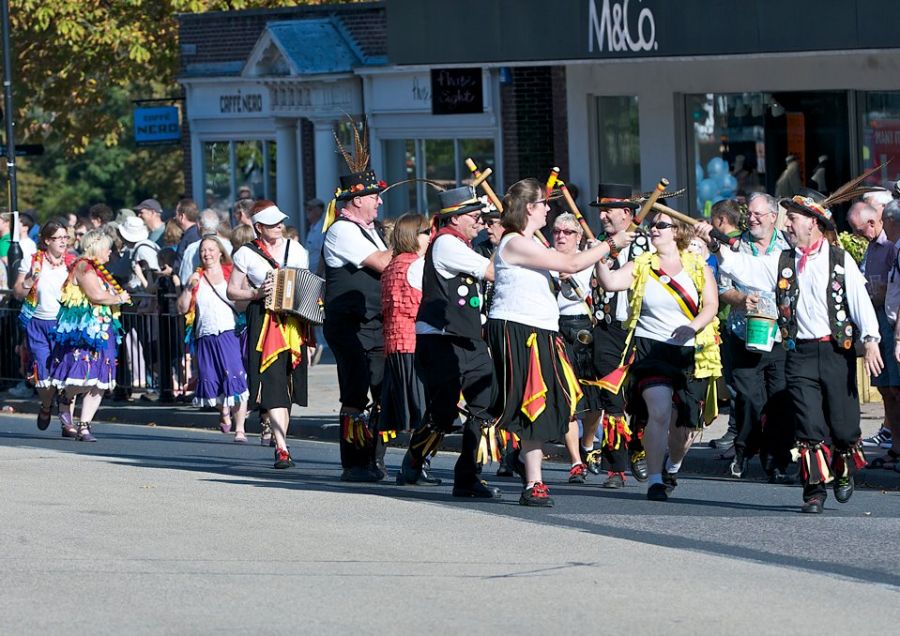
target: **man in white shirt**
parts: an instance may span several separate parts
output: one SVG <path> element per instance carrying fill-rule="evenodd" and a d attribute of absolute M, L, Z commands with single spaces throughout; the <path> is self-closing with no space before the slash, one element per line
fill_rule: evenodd
<path fill-rule="evenodd" d="M 826 484 L 834 481 L 835 498 L 841 503 L 848 501 L 854 490 L 853 472 L 866 465 L 862 451 L 854 342 L 858 338 L 864 342 L 866 371 L 872 375 L 881 373 L 883 366 L 878 344 L 880 340 L 878 322 L 861 273 L 852 258 L 843 250 L 828 243 L 825 233 L 835 229 L 827 199 L 798 195 L 782 201 L 787 210 L 786 232 L 793 248 L 763 256 L 721 250 L 718 242 L 710 239 L 711 225 L 700 223 L 699 232 L 720 261 L 720 271 L 747 286 L 775 292 L 779 326 L 786 351 L 785 376 L 796 425 L 797 447 L 794 452 L 799 459 L 804 487 L 802 513 L 822 513 L 827 495 Z M 832 449 L 825 443 L 830 437 Z"/>
<path fill-rule="evenodd" d="M 341 186 L 335 201 L 340 215 L 324 228 L 325 232 L 323 252 L 326 279 L 324 333 L 337 365 L 341 407 L 340 415 L 341 427 L 340 448 L 343 471 L 341 477 L 342 481 L 371 482 L 384 480 L 384 444 L 376 441 L 377 423 L 385 361 L 381 301 L 381 273 L 390 261 L 391 254 L 375 224 L 381 199 L 380 194 L 386 186 L 370 169 L 340 177 Z M 375 405 L 367 415 L 366 410 L 370 402 Z"/>
<path fill-rule="evenodd" d="M 495 383 L 492 361 L 482 334 L 481 280 L 493 280 L 493 263 L 473 250 L 471 243 L 483 226 L 482 213 L 485 206 L 470 185 L 441 192 L 440 197 L 442 209 L 436 218 L 440 228 L 422 260 L 422 300 L 416 322 L 416 364 L 422 371 L 426 397 L 425 425 L 413 434 L 397 481 L 398 485 L 433 484 L 437 481 L 421 473 L 424 462 L 434 452 L 444 435 L 451 430 L 458 416 L 457 404 L 461 393 L 465 399 L 467 415 L 464 427 L 460 455 L 454 470 L 453 497 L 500 498 L 500 489 L 487 486 L 479 478 L 477 452 L 482 436 L 495 422 L 488 412 L 491 405 Z"/>

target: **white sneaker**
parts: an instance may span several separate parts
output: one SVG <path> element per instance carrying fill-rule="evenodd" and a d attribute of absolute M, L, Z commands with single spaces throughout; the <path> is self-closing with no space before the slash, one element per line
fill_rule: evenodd
<path fill-rule="evenodd" d="M 883 426 L 874 436 L 862 440 L 862 446 L 869 448 L 879 448 L 888 449 L 892 447 L 892 434 L 890 430 Z"/>
<path fill-rule="evenodd" d="M 23 381 L 19 383 L 19 384 L 8 390 L 8 394 L 13 397 L 17 398 L 26 399 L 32 397 L 35 391 L 30 387 Z"/>

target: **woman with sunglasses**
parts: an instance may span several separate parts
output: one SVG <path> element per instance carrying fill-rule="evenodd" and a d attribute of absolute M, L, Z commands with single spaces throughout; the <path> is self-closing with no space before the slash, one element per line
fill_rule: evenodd
<path fill-rule="evenodd" d="M 40 399 L 40 407 L 37 419 L 38 430 L 45 430 L 50 424 L 52 400 L 55 390 L 49 378 L 49 363 L 52 344 L 52 334 L 55 328 L 62 290 L 68 274 L 68 268 L 76 258 L 67 252 L 69 235 L 65 227 L 54 219 L 41 226 L 38 249 L 28 264 L 23 259 L 14 287 L 14 295 L 23 302 L 19 319 L 25 330 L 29 356 L 29 369 Z M 72 423 L 71 404 L 61 401 L 59 414 L 63 437 L 76 438 L 77 432 Z"/>
<path fill-rule="evenodd" d="M 601 285 L 606 291 L 632 290 L 629 317 L 625 326 L 635 358 L 629 369 L 628 408 L 635 421 L 647 421 L 643 439 L 649 475 L 648 500 L 665 501 L 677 484 L 676 475 L 697 431 L 710 421 L 715 408 L 714 383 L 721 373 L 717 330 L 718 292 L 713 274 L 702 258 L 688 249 L 695 232 L 691 227 L 664 214 L 656 214 L 649 219 L 650 239 L 657 253 L 645 253 L 613 272 L 602 262 L 596 271 Z"/>
<path fill-rule="evenodd" d="M 292 404 L 307 406 L 307 347 L 312 340 L 312 333 L 308 324 L 289 314 L 275 314 L 265 309 L 265 299 L 273 284 L 272 273 L 277 269 L 285 267 L 308 269 L 309 260 L 307 250 L 298 242 L 285 238 L 283 229 L 286 216 L 271 200 L 259 200 L 251 209 L 253 226 L 258 238 L 236 250 L 232 258 L 234 267 L 227 284 L 227 299 L 234 301 L 249 301 L 247 312 L 247 354 L 249 386 L 249 408 L 267 412 L 275 447 L 275 469 L 287 469 L 294 465 L 286 441 Z M 277 340 L 284 345 L 270 350 L 270 344 Z"/>
<path fill-rule="evenodd" d="M 383 318 L 386 362 L 382 393 L 382 412 L 378 422 L 380 434 L 385 442 L 396 436 L 397 431 L 414 431 L 422 425 L 425 406 L 425 393 L 419 369 L 415 365 L 416 332 L 415 324 L 422 298 L 423 257 L 429 245 L 430 227 L 427 219 L 420 214 L 408 213 L 397 219 L 392 233 L 393 257 L 381 275 Z"/>
<path fill-rule="evenodd" d="M 563 439 L 575 414 L 582 393 L 559 333 L 559 309 L 556 284 L 551 272 L 575 274 L 588 268 L 610 253 L 611 243 L 603 242 L 576 253 L 566 254 L 546 248 L 535 240 L 535 234 L 545 225 L 549 208 L 544 188 L 536 179 L 526 179 L 511 186 L 505 197 L 502 221 L 505 232 L 495 253 L 495 276 L 494 297 L 487 326 L 487 334 L 499 387 L 492 409 L 501 427 L 518 436 L 520 443 L 519 455 L 512 460 L 514 469 L 522 476 L 524 489 L 519 501 L 521 505 L 550 507 L 554 504 L 542 477 L 543 442 L 553 439 Z"/>
<path fill-rule="evenodd" d="M 569 348 L 570 358 L 579 380 L 596 380 L 593 358 L 593 324 L 589 313 L 590 307 L 585 301 L 585 294 L 590 294 L 593 265 L 577 273 L 560 275 L 558 300 L 559 310 L 559 330 Z M 577 254 L 583 237 L 583 229 L 574 215 L 568 212 L 560 215 L 555 219 L 552 233 L 554 249 L 562 254 Z M 564 441 L 571 460 L 569 483 L 585 483 L 589 467 L 582 461 L 579 445 L 578 421 L 572 418 Z M 578 410 L 586 428 L 594 429 L 603 411 L 599 386 L 580 383 L 583 394 Z"/>
<path fill-rule="evenodd" d="M 246 443 L 245 424 L 248 397 L 247 376 L 242 359 L 240 342 L 235 332 L 239 317 L 234 302 L 226 300 L 227 284 L 233 270 L 231 260 L 216 235 L 208 235 L 201 240 L 199 248 L 200 267 L 189 277 L 186 285 L 178 299 L 178 312 L 186 315 L 186 339 L 197 357 L 198 381 L 193 404 L 197 406 L 218 408 L 220 413 L 220 428 L 224 434 L 231 431 L 233 421 L 235 430 L 234 443 Z"/>

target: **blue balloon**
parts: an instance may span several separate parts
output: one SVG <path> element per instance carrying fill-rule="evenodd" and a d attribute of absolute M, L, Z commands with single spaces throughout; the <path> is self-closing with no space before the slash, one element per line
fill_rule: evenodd
<path fill-rule="evenodd" d="M 705 202 L 713 199 L 719 189 L 718 185 L 714 179 L 710 178 L 706 178 L 699 182 L 697 188 L 698 197 Z"/>
<path fill-rule="evenodd" d="M 711 178 L 724 172 L 728 173 L 728 164 L 720 157 L 713 157 L 707 164 L 707 172 Z"/>
<path fill-rule="evenodd" d="M 703 180 L 705 176 L 703 168 L 698 161 L 695 165 L 695 179 L 697 183 Z"/>
<path fill-rule="evenodd" d="M 728 172 L 722 173 L 724 174 L 717 175 L 716 180 L 719 186 L 719 193 L 728 196 L 736 190 L 737 184 L 736 178 Z"/>

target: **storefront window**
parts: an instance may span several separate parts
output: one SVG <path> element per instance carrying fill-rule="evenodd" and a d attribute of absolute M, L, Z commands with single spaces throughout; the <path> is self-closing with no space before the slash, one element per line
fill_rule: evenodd
<path fill-rule="evenodd" d="M 880 172 L 868 180 L 874 185 L 890 186 L 890 182 L 900 180 L 900 92 L 879 92 L 862 94 L 862 126 L 861 165 L 864 170 L 890 161 L 891 163 L 883 167 Z"/>
<path fill-rule="evenodd" d="M 493 139 L 402 139 L 382 141 L 386 181 L 393 184 L 406 179 L 426 179 L 443 188 L 453 188 L 472 178 L 464 162 L 470 156 L 480 168 L 495 167 Z M 426 214 L 432 214 L 440 209 L 439 194 L 437 189 L 423 182 L 411 182 L 394 187 L 384 195 L 384 214 L 389 217 L 395 217 L 410 211 Z"/>
<path fill-rule="evenodd" d="M 693 167 L 690 175 L 693 210 L 707 217 L 712 204 L 725 198 L 742 197 L 754 191 L 765 191 L 779 197 L 794 195 L 801 187 L 810 187 L 826 194 L 850 177 L 850 155 L 847 92 L 750 93 L 687 95 L 686 102 L 689 159 Z"/>
<path fill-rule="evenodd" d="M 250 140 L 246 141 L 213 141 L 203 143 L 204 186 L 205 198 L 202 206 L 222 210 L 228 210 L 236 199 L 238 190 L 243 187 L 249 187 L 254 198 L 273 198 L 275 191 L 276 163 L 276 142 L 267 140 Z"/>
<path fill-rule="evenodd" d="M 636 186 L 640 184 L 640 146 L 638 108 L 638 98 L 630 96 L 602 96 L 594 98 L 597 118 L 599 179 L 600 183 L 618 183 Z"/>

